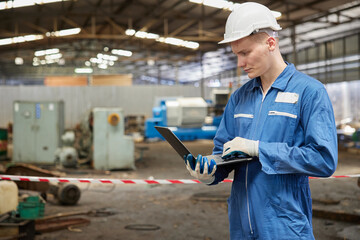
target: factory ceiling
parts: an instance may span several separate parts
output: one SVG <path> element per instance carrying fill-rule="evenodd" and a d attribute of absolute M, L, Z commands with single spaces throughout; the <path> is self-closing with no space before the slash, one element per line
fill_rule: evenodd
<path fill-rule="evenodd" d="M 99 73 L 126 73 L 154 75 L 162 69 L 165 73 L 168 65 L 172 67 L 199 63 L 200 59 L 209 52 L 216 53 L 208 56 L 215 58 L 231 51 L 225 46 L 216 44 L 223 38 L 225 22 L 231 10 L 213 7 L 214 0 L 197 1 L 179 0 L 68 0 L 64 1 L 48 0 L 37 0 L 35 5 L 16 7 L 16 2 L 31 2 L 20 0 L 13 1 L 0 1 L 0 70 L 3 77 L 26 75 L 33 78 L 44 75 L 74 74 L 74 67 L 93 67 Z M 291 51 L 295 40 L 298 47 L 305 47 L 320 41 L 325 41 L 332 37 L 359 32 L 360 1 L 346 0 L 271 0 L 257 1 L 282 14 L 278 21 L 283 29 L 280 33 L 281 44 L 285 52 Z M 45 64 L 35 55 L 35 51 L 54 49 L 58 49 L 61 57 L 51 64 Z M 98 61 L 100 57 L 107 60 L 106 70 Z M 234 61 L 223 56 L 219 62 Z M 241 3 L 245 1 L 233 1 L 233 3 Z M 110 58 L 116 54 L 115 60 Z M 290 38 L 295 34 L 296 39 Z M 132 55 L 128 56 L 130 50 Z"/>

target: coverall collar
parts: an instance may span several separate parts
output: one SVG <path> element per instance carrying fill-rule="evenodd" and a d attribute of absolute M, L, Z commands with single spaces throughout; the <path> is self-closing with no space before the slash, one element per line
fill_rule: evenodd
<path fill-rule="evenodd" d="M 292 63 L 284 62 L 288 65 L 287 66 L 283 71 L 277 78 L 273 84 L 272 84 L 271 88 L 274 88 L 284 91 L 291 77 L 294 73 L 296 69 Z M 262 86 L 260 77 L 256 77 L 248 90 L 251 91 L 255 88 L 259 88 Z"/>

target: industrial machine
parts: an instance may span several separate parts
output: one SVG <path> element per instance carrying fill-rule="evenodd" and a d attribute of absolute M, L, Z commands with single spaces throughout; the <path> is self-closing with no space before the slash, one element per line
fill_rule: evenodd
<path fill-rule="evenodd" d="M 62 143 L 62 147 L 57 149 L 55 152 L 55 161 L 57 164 L 62 166 L 66 168 L 77 168 L 78 164 L 78 157 L 77 150 L 73 147 L 75 140 L 75 133 L 72 131 L 66 131 L 61 137 Z"/>
<path fill-rule="evenodd" d="M 134 142 L 132 137 L 124 135 L 124 119 L 123 110 L 120 108 L 93 108 L 93 145 L 94 149 L 93 158 L 93 164 L 95 169 L 105 170 L 122 169 L 135 169 L 134 148 Z"/>
<path fill-rule="evenodd" d="M 224 110 L 229 98 L 231 93 L 231 89 L 213 89 L 211 92 L 211 104 L 210 104 L 208 113 L 212 118 L 212 122 L 211 124 L 215 126 L 219 126 Z"/>
<path fill-rule="evenodd" d="M 59 183 L 56 185 L 52 183 L 46 182 L 35 182 L 17 181 L 16 184 L 19 189 L 22 189 L 39 192 L 43 199 L 47 200 L 47 193 L 53 194 L 60 204 L 65 205 L 74 205 L 79 201 L 81 194 L 81 189 L 74 184 L 70 183 Z M 29 176 L 50 177 L 60 177 L 61 175 L 57 172 L 52 172 L 38 167 L 34 165 L 22 163 L 11 163 L 6 169 L 5 173 L 9 175 Z M 0 206 L 1 204 L 1 198 L 0 200 Z"/>
<path fill-rule="evenodd" d="M 47 164 L 54 164 L 54 154 L 57 148 L 61 146 L 61 136 L 64 130 L 64 103 L 61 101 L 35 102 L 25 101 L 15 101 L 13 107 L 13 156 L 12 158 L 13 162 Z"/>
<path fill-rule="evenodd" d="M 172 130 L 180 140 L 210 139 L 212 139 L 215 135 L 217 127 L 212 125 L 205 125 L 205 120 L 208 114 L 208 105 L 203 98 L 198 97 L 194 98 L 179 98 L 161 101 L 160 106 L 153 108 L 153 118 L 147 119 L 145 123 L 145 135 L 146 139 L 159 138 L 163 137 L 155 130 L 154 126 L 163 126 L 170 127 Z"/>
<path fill-rule="evenodd" d="M 213 105 L 220 108 L 224 108 L 226 105 L 228 101 L 230 94 L 231 94 L 229 89 L 213 89 L 211 92 L 211 98 Z"/>

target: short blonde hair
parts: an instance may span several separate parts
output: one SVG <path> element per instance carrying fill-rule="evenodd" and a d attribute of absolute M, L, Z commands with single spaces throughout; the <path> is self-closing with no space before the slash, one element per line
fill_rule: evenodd
<path fill-rule="evenodd" d="M 270 36 L 265 32 L 260 32 L 250 35 L 251 38 L 258 43 L 261 43 L 268 39 L 269 37 L 273 37 L 271 36 Z M 279 39 L 278 38 L 278 37 L 274 37 L 276 41 L 277 43 Z"/>

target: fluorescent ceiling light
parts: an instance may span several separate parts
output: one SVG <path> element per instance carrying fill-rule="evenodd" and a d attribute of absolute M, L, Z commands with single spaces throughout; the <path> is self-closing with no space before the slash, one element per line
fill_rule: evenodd
<path fill-rule="evenodd" d="M 147 59 L 147 63 L 149 66 L 153 66 L 155 63 L 155 61 L 153 59 L 149 59 L 148 61 Z"/>
<path fill-rule="evenodd" d="M 109 61 L 116 61 L 119 59 L 117 58 L 119 57 L 115 56 L 104 54 L 99 53 L 98 55 L 97 53 L 97 58 L 100 59 L 106 60 Z"/>
<path fill-rule="evenodd" d="M 57 62 L 53 59 L 47 59 L 45 60 L 46 64 L 51 64 Z"/>
<path fill-rule="evenodd" d="M 164 42 L 168 44 L 177 45 L 175 46 L 180 46 L 182 45 L 184 41 L 180 39 L 169 37 L 167 39 L 166 37 Z"/>
<path fill-rule="evenodd" d="M 19 57 L 16 57 L 15 60 L 15 64 L 18 65 L 23 65 L 24 61 L 23 58 Z"/>
<path fill-rule="evenodd" d="M 190 41 L 185 41 L 184 46 L 188 48 L 197 49 L 199 47 L 199 43 Z"/>
<path fill-rule="evenodd" d="M 204 5 L 221 9 L 227 9 L 232 10 L 235 4 L 233 2 L 222 0 L 204 0 L 203 3 Z"/>
<path fill-rule="evenodd" d="M 43 50 L 35 51 L 34 55 L 37 57 L 42 56 L 53 54 L 59 53 L 60 50 L 58 48 L 55 48 L 51 49 Z"/>
<path fill-rule="evenodd" d="M 63 56 L 62 55 L 61 53 L 57 53 L 57 54 L 46 55 L 45 58 L 47 60 L 52 60 L 59 59 Z"/>
<path fill-rule="evenodd" d="M 144 32 L 144 31 L 136 31 L 132 29 L 127 29 L 125 32 L 125 34 L 131 36 L 135 35 L 135 37 L 142 38 L 153 39 L 159 42 L 178 46 L 185 47 L 193 49 L 197 49 L 199 47 L 199 43 L 190 41 L 186 41 L 181 39 L 171 37 L 165 38 L 166 37 L 161 37 L 157 34 Z M 115 54 L 117 53 L 112 53 Z"/>
<path fill-rule="evenodd" d="M 98 67 L 102 69 L 107 69 L 108 65 L 111 66 L 115 65 L 114 64 L 114 62 L 118 60 L 118 57 L 116 56 L 105 54 L 99 53 L 98 52 L 97 57 L 93 57 L 88 60 L 90 61 L 86 61 L 85 64 L 87 66 L 98 64 Z M 114 53 L 113 51 L 112 53 Z"/>
<path fill-rule="evenodd" d="M 7 38 L 5 39 L 0 39 L 0 45 L 6 45 L 14 43 L 13 42 L 12 38 Z"/>
<path fill-rule="evenodd" d="M 132 52 L 130 51 L 118 49 L 114 49 L 110 52 L 113 54 L 124 56 L 128 57 L 132 56 Z"/>
<path fill-rule="evenodd" d="M 156 39 L 160 37 L 159 36 L 158 34 L 150 33 L 142 31 L 138 31 L 135 33 L 135 37 L 142 38 L 152 39 Z"/>
<path fill-rule="evenodd" d="M 157 34 L 151 33 L 147 33 L 146 38 L 149 39 L 155 39 L 159 38 L 159 35 Z"/>
<path fill-rule="evenodd" d="M 77 73 L 82 74 L 83 73 L 87 73 L 88 74 L 93 72 L 93 69 L 91 68 L 75 68 L 74 72 Z"/>
<path fill-rule="evenodd" d="M 231 11 L 240 4 L 229 1 L 223 0 L 189 0 L 189 2 L 206 5 L 207 6 L 222 9 L 229 10 Z M 275 18 L 280 18 L 282 14 L 281 13 L 281 12 L 271 10 L 272 13 Z"/>
<path fill-rule="evenodd" d="M 29 34 L 31 35 L 27 35 L 10 38 L 0 39 L 0 45 L 6 45 L 20 43 L 31 41 L 40 40 L 44 38 L 44 36 L 39 34 L 35 35 L 36 34 Z M 71 35 L 77 34 L 81 32 L 81 29 L 79 28 L 71 28 L 73 29 L 69 29 L 52 32 L 47 32 L 45 35 L 48 37 L 53 36 L 57 37 L 61 37 Z"/>
<path fill-rule="evenodd" d="M 101 63 L 101 59 L 95 58 L 90 58 L 90 62 L 93 63 L 99 63 L 100 64 Z"/>
<path fill-rule="evenodd" d="M 189 1 L 194 3 L 201 4 L 203 3 L 203 0 L 189 0 Z"/>
<path fill-rule="evenodd" d="M 61 37 L 66 36 L 73 35 L 77 34 L 81 32 L 81 28 L 70 28 L 72 29 L 67 29 L 56 31 L 51 32 L 47 32 L 45 35 L 48 37 Z"/>
<path fill-rule="evenodd" d="M 29 41 L 40 40 L 44 38 L 42 35 L 24 35 L 26 36 L 21 36 L 10 38 L 0 39 L 0 45 L 7 45 L 12 44 L 25 42 Z"/>
<path fill-rule="evenodd" d="M 105 64 L 99 64 L 98 67 L 102 69 L 107 69 L 107 65 Z"/>
<path fill-rule="evenodd" d="M 61 58 L 63 59 L 59 59 L 58 64 L 60 65 L 64 65 L 65 63 L 65 59 Z"/>
<path fill-rule="evenodd" d="M 69 1 L 67 0 L 14 0 L 10 1 L 0 2 L 0 10 L 23 7 L 36 5 L 40 5 L 50 3 L 65 1 Z"/>
<path fill-rule="evenodd" d="M 37 66 L 41 64 L 41 65 L 48 64 L 59 63 L 57 64 L 61 65 L 65 64 L 65 60 L 61 58 L 63 57 L 58 48 L 55 48 L 51 49 L 41 50 L 34 52 L 35 57 L 33 59 L 33 66 Z"/>
<path fill-rule="evenodd" d="M 139 31 L 138 30 L 135 34 L 135 37 L 142 38 L 146 38 L 147 32 Z"/>
<path fill-rule="evenodd" d="M 190 41 L 186 41 L 181 39 L 170 37 L 166 37 L 168 38 L 159 38 L 158 41 L 173 45 L 178 46 L 186 47 L 188 48 L 197 49 L 199 47 L 199 43 Z"/>
<path fill-rule="evenodd" d="M 36 40 L 43 39 L 43 36 L 41 35 L 36 35 L 32 34 L 30 35 L 26 35 L 22 37 L 26 40 L 24 41 L 32 41 Z"/>
<path fill-rule="evenodd" d="M 133 29 L 127 29 L 125 32 L 125 34 L 129 36 L 132 36 L 137 32 Z"/>
<path fill-rule="evenodd" d="M 234 3 L 230 1 L 222 0 L 188 0 L 191 2 L 199 4 L 204 4 L 204 5 L 212 7 L 221 9 L 232 10 L 235 6 L 239 5 L 238 3 Z"/>

